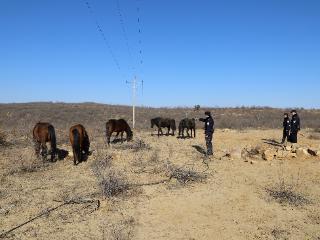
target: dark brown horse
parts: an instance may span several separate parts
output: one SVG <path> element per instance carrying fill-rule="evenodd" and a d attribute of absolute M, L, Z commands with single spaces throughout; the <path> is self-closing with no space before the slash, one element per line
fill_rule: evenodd
<path fill-rule="evenodd" d="M 191 139 L 194 132 L 194 137 L 196 137 L 196 127 L 195 120 L 194 118 L 190 119 L 188 118 L 184 118 L 186 119 L 182 119 L 179 124 L 179 137 L 185 138 L 184 137 L 184 131 L 186 128 L 188 137 L 190 137 L 189 130 L 191 130 Z"/>
<path fill-rule="evenodd" d="M 83 151 L 88 157 L 89 153 L 89 149 L 90 145 L 89 137 L 85 129 L 81 124 L 77 124 L 77 125 L 72 126 L 69 131 L 69 134 L 70 142 L 72 146 L 74 158 L 74 165 L 78 165 L 76 164 L 82 162 L 83 158 Z"/>
<path fill-rule="evenodd" d="M 119 133 L 121 133 L 121 142 L 123 142 L 123 133 L 126 132 L 126 136 L 127 140 L 128 141 L 132 140 L 133 134 L 130 127 L 127 122 L 123 119 L 115 120 L 117 119 L 110 119 L 106 124 L 106 136 L 108 145 L 110 145 L 110 139 L 113 132 L 117 132 L 116 138 L 117 136 L 118 138 Z"/>
<path fill-rule="evenodd" d="M 51 158 L 52 163 L 55 159 L 55 156 L 57 151 L 56 144 L 56 137 L 54 127 L 49 123 L 42 122 L 38 122 L 33 129 L 33 138 L 35 145 L 35 152 L 37 156 L 43 155 L 42 156 L 44 161 L 46 158 L 48 153 L 46 143 L 50 141 L 51 148 L 50 150 Z"/>
<path fill-rule="evenodd" d="M 170 133 L 170 128 L 172 131 L 172 135 L 175 136 L 176 124 L 174 119 L 166 118 L 156 117 L 158 118 L 151 119 L 151 128 L 155 127 L 153 126 L 155 125 L 158 129 L 158 137 L 160 136 L 160 132 L 162 136 L 163 135 L 162 128 L 166 128 L 168 129 L 167 134 L 168 136 Z"/>

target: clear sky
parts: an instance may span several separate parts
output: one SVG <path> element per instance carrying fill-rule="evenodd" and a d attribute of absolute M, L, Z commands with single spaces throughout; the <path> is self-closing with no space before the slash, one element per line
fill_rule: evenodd
<path fill-rule="evenodd" d="M 254 105 L 280 107 L 295 107 L 320 108 L 320 0 L 227 0 L 221 1 L 205 0 L 119 0 L 119 9 L 116 0 L 1 0 L 0 4 L 0 102 L 58 101 L 73 102 L 96 102 L 118 104 L 131 104 L 131 88 L 125 81 L 133 78 L 135 73 L 139 79 L 144 79 L 144 91 L 139 87 L 138 101 L 140 105 L 153 106 L 192 106 L 198 104 L 202 106 L 250 106 Z M 113 58 L 107 45 L 97 28 L 96 21 L 100 24 L 115 58 Z M 91 12 L 87 6 L 86 1 L 91 5 Z"/>

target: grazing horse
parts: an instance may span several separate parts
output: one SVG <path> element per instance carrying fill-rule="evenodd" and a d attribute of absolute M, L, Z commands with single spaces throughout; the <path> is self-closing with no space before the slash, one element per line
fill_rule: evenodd
<path fill-rule="evenodd" d="M 168 136 L 170 132 L 170 128 L 172 131 L 172 136 L 176 135 L 175 134 L 176 126 L 175 120 L 173 119 L 157 117 L 158 118 L 151 119 L 151 128 L 155 127 L 154 126 L 154 125 L 158 127 L 158 138 L 160 135 L 160 131 L 162 136 L 163 135 L 162 128 L 166 128 L 168 129 L 167 134 Z"/>
<path fill-rule="evenodd" d="M 69 131 L 69 136 L 71 145 L 72 145 L 74 160 L 74 165 L 78 165 L 76 164 L 82 162 L 83 158 L 83 152 L 87 155 L 89 155 L 89 150 L 90 144 L 89 137 L 85 129 L 82 124 L 78 124 L 73 126 L 72 126 Z"/>
<path fill-rule="evenodd" d="M 190 129 L 191 131 L 191 139 L 192 137 L 192 130 L 194 134 L 194 137 L 196 137 L 196 129 L 195 120 L 194 118 L 190 119 L 186 118 L 184 119 L 182 119 L 179 124 L 179 137 L 185 138 L 184 137 L 184 130 L 187 129 L 187 133 L 188 137 L 190 137 L 189 132 Z"/>
<path fill-rule="evenodd" d="M 118 138 L 119 133 L 121 133 L 121 142 L 123 142 L 123 133 L 126 132 L 126 140 L 128 141 L 132 140 L 133 134 L 130 127 L 127 122 L 123 119 L 115 120 L 117 119 L 110 119 L 106 124 L 106 136 L 108 145 L 110 145 L 110 139 L 113 132 L 117 132 L 116 138 L 117 136 Z"/>
<path fill-rule="evenodd" d="M 48 154 L 47 149 L 46 143 L 50 141 L 51 150 L 50 148 L 51 159 L 52 163 L 54 161 L 57 150 L 56 145 L 56 139 L 55 130 L 53 126 L 49 123 L 42 122 L 38 122 L 33 129 L 33 138 L 35 145 L 35 152 L 37 156 L 43 155 L 42 156 L 43 160 L 45 160 Z"/>

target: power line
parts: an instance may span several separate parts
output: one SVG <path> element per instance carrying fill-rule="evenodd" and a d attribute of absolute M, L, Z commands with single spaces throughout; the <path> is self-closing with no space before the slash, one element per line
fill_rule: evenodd
<path fill-rule="evenodd" d="M 144 62 L 143 58 L 142 43 L 142 30 L 141 17 L 140 12 L 141 8 L 139 2 L 140 4 L 140 0 L 136 0 L 137 6 L 136 5 L 137 16 L 138 32 L 138 42 L 139 50 L 138 48 L 139 54 L 139 62 L 141 69 Z"/>
<path fill-rule="evenodd" d="M 86 6 L 93 18 L 95 22 L 96 27 L 106 46 L 110 55 L 114 62 L 118 70 L 122 76 L 123 77 L 126 79 L 125 75 L 121 70 L 119 62 L 111 47 L 111 46 L 103 30 L 96 17 L 95 18 L 95 13 L 92 7 L 89 2 L 84 0 L 84 2 Z"/>
<path fill-rule="evenodd" d="M 129 57 L 130 62 L 133 72 L 134 75 L 135 73 L 136 69 L 133 61 L 132 52 L 130 47 L 129 40 L 125 26 L 124 16 L 121 10 L 120 1 L 118 0 L 116 0 L 117 10 L 121 27 L 123 36 L 125 41 L 126 46 Z"/>

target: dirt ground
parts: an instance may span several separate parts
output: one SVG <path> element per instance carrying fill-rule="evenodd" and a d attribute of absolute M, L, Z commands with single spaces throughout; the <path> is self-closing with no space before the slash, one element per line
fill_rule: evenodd
<path fill-rule="evenodd" d="M 281 130 L 217 130 L 214 135 L 215 156 L 207 159 L 201 151 L 205 148 L 203 131 L 198 130 L 196 139 L 179 139 L 175 136 L 151 137 L 151 131 L 136 131 L 132 142 L 118 143 L 106 146 L 103 133 L 88 129 L 91 140 L 92 155 L 85 161 L 74 167 L 72 155 L 53 163 L 43 162 L 34 155 L 30 139 L 20 139 L 12 145 L 1 147 L 0 166 L 0 234 L 39 215 L 42 216 L 1 237 L 11 239 L 204 239 L 320 239 L 320 158 L 310 156 L 266 161 L 259 157 L 239 158 L 227 153 L 256 147 L 276 149 L 280 147 L 271 144 L 273 140 L 280 140 Z M 108 198 L 101 188 L 103 180 L 111 180 L 110 176 L 130 186 L 119 194 Z M 276 189 L 281 185 L 301 197 L 295 204 L 280 201 L 270 194 L 270 189 Z M 300 145 L 320 149 L 320 140 L 307 138 L 308 132 L 303 132 L 304 136 L 300 136 Z M 180 169 L 198 174 L 182 183 L 178 177 L 174 178 L 172 173 Z M 58 148 L 71 151 L 66 139 L 64 144 L 58 144 Z M 72 200 L 74 200 L 54 210 L 51 209 Z"/>

